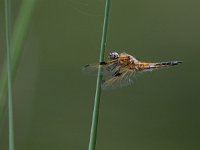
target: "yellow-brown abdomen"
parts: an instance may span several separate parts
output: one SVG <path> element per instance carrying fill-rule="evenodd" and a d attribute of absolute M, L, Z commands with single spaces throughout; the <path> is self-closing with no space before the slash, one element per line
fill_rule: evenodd
<path fill-rule="evenodd" d="M 165 62 L 153 63 L 149 63 L 141 62 L 135 67 L 138 67 L 139 72 L 140 71 L 147 70 L 151 70 L 159 68 L 169 67 L 177 65 L 183 62 L 181 61 L 168 61 L 170 62 Z"/>
<path fill-rule="evenodd" d="M 146 69 L 150 69 L 151 68 L 151 64 L 150 66 L 151 63 L 147 63 L 141 62 L 136 66 L 138 69 L 138 70 L 142 70 L 141 71 Z"/>

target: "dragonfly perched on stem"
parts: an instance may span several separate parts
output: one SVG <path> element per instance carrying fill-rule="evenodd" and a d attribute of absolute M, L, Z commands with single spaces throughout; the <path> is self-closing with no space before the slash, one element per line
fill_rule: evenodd
<path fill-rule="evenodd" d="M 128 54 L 124 52 L 119 54 L 116 52 L 111 52 L 110 54 L 109 52 L 108 60 L 95 64 L 89 64 L 84 66 L 83 69 L 85 72 L 92 73 L 97 73 L 99 67 L 101 67 L 102 72 L 101 72 L 104 77 L 104 79 L 102 82 L 102 88 L 105 89 L 115 88 L 129 85 L 133 83 L 133 77 L 138 73 L 150 71 L 161 68 L 164 68 L 178 65 L 179 64 L 183 62 L 181 61 L 173 61 L 161 62 L 153 63 L 140 61 L 131 55 Z"/>

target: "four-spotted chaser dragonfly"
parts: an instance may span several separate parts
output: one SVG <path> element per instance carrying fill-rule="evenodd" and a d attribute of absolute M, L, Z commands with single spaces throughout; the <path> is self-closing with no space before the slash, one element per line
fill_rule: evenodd
<path fill-rule="evenodd" d="M 133 83 L 133 76 L 134 76 L 138 73 L 143 72 L 150 71 L 161 68 L 174 66 L 179 64 L 183 62 L 181 61 L 170 61 L 164 62 L 152 63 L 140 61 L 131 55 L 128 54 L 124 52 L 119 54 L 116 52 L 111 52 L 108 57 L 108 60 L 101 62 L 98 64 L 91 64 L 85 65 L 83 69 L 85 72 L 92 73 L 98 72 L 99 67 L 101 67 L 101 72 L 104 77 L 105 77 L 103 81 L 102 82 L 102 88 L 105 89 L 120 87 L 129 85 Z"/>

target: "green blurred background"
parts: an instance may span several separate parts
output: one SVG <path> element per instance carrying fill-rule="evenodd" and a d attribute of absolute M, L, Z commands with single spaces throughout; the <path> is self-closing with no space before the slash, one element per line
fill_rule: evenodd
<path fill-rule="evenodd" d="M 200 46 L 200 1 L 194 0 L 125 0 L 113 0 L 110 24 L 109 28 L 106 54 L 112 51 L 121 52 L 125 51 L 142 60 L 151 61 L 181 60 L 185 62 L 179 66 L 144 74 L 136 78 L 134 85 L 119 89 L 108 91 L 103 91 L 101 101 L 97 145 L 96 150 L 200 150 L 200 96 L 199 92 L 200 74 L 199 64 Z M 96 81 L 96 76 L 87 76 L 82 73 L 81 69 L 85 64 L 98 62 L 100 46 L 105 0 L 38 0 L 28 36 L 24 48 L 24 52 L 21 59 L 14 84 L 14 118 L 16 150 L 86 150 L 88 146 L 92 114 Z M 4 1 L 0 0 L 0 64 L 2 65 L 5 54 L 4 11 Z M 8 144 L 7 121 L 7 114 L 4 119 L 4 124 L 1 130 L 0 141 L 0 150 L 7 150 Z M 21 4 L 21 0 L 14 0 L 13 5 L 13 22 L 15 21 Z"/>

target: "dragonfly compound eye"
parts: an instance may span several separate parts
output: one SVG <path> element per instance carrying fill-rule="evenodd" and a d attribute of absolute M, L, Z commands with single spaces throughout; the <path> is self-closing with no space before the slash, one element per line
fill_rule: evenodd
<path fill-rule="evenodd" d="M 109 55 L 110 60 L 111 59 L 115 59 L 119 58 L 119 54 L 116 52 L 111 52 Z"/>

